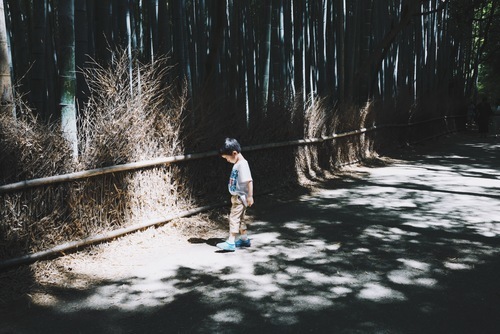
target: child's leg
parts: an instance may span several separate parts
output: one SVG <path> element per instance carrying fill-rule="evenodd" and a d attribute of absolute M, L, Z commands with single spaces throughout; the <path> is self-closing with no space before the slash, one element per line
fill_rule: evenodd
<path fill-rule="evenodd" d="M 247 230 L 245 229 L 240 229 L 240 235 L 243 236 L 247 236 L 248 234 Z"/>
<path fill-rule="evenodd" d="M 248 238 L 248 233 L 247 228 L 245 223 L 241 223 L 240 226 L 241 224 L 240 231 L 240 239 L 245 240 L 249 239 Z"/>
<path fill-rule="evenodd" d="M 248 238 L 247 230 L 247 226 L 244 219 L 245 218 L 246 208 L 245 206 L 244 209 L 241 213 L 240 217 L 239 218 L 239 227 L 240 239 L 245 240 Z"/>
<path fill-rule="evenodd" d="M 229 234 L 228 243 L 234 243 L 236 236 L 240 231 L 240 227 L 242 219 L 245 213 L 245 206 L 241 202 L 238 196 L 232 196 L 231 199 L 232 204 L 230 213 L 229 218 Z"/>
<path fill-rule="evenodd" d="M 250 238 L 249 240 L 247 226 L 244 220 L 244 216 L 245 212 L 244 211 L 242 215 L 240 218 L 240 224 L 239 228 L 240 236 L 238 240 L 236 241 L 235 245 L 240 248 L 243 247 L 250 247 L 251 245 Z"/>

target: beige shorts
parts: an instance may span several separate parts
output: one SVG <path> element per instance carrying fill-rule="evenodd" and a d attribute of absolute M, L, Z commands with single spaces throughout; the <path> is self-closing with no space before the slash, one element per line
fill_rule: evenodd
<path fill-rule="evenodd" d="M 246 208 L 238 196 L 231 196 L 231 208 L 229 216 L 229 227 L 230 233 L 238 233 L 242 230 L 246 230 L 247 226 L 243 220 L 246 212 Z"/>

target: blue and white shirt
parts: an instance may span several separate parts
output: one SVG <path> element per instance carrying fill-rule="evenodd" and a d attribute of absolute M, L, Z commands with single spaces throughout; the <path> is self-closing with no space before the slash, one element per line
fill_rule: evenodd
<path fill-rule="evenodd" d="M 235 163 L 232 169 L 230 176 L 228 185 L 228 189 L 231 195 L 236 195 L 241 197 L 244 202 L 246 202 L 246 198 L 248 195 L 248 182 L 252 181 L 252 177 L 249 166 L 248 161 L 244 159 L 240 159 L 237 163 Z"/>

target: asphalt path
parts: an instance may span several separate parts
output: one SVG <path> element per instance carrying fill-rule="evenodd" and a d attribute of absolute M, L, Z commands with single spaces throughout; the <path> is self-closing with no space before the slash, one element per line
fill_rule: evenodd
<path fill-rule="evenodd" d="M 315 191 L 285 198 L 274 195 L 261 196 L 250 211 L 253 218 L 251 230 L 252 247 L 231 253 L 220 253 L 214 246 L 216 239 L 193 239 L 183 248 L 166 256 L 155 254 L 145 257 L 141 266 L 128 268 L 127 274 L 115 279 L 108 279 L 88 289 L 65 289 L 58 300 L 50 306 L 31 305 L 31 309 L 0 317 L 0 333 L 376 333 L 499 333 L 500 322 L 500 141 L 465 135 L 457 135 L 424 145 L 416 150 L 410 149 L 391 153 L 396 161 L 387 166 L 360 167 L 338 179 L 322 183 Z"/>

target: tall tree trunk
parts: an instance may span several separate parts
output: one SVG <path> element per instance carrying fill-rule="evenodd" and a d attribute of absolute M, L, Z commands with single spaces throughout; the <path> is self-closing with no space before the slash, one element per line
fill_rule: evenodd
<path fill-rule="evenodd" d="M 370 85 L 370 91 L 369 96 L 373 95 L 374 87 L 375 83 L 373 79 L 377 76 L 382 66 L 383 61 L 395 39 L 398 35 L 411 21 L 411 20 L 418 11 L 420 1 L 412 0 L 403 0 L 400 20 L 385 36 L 381 42 L 374 49 L 369 59 L 367 59 L 361 67 L 357 74 L 357 78 L 365 72 L 369 71 L 371 80 Z"/>
<path fill-rule="evenodd" d="M 360 26 L 361 37 L 360 42 L 360 63 L 363 63 L 369 60 L 372 34 L 373 34 L 371 23 L 372 23 L 372 7 L 373 5 L 372 0 L 364 0 L 362 10 L 360 11 L 361 17 L 357 19 L 361 19 Z M 378 73 L 372 73 L 371 65 L 369 70 L 360 74 L 361 79 L 357 81 L 359 90 L 358 95 L 361 101 L 365 101 L 373 97 L 375 91 L 376 81 Z M 372 86 L 370 90 L 370 83 L 372 83 Z"/>
<path fill-rule="evenodd" d="M 293 78 L 292 74 L 293 64 L 293 44 L 292 7 L 292 1 L 284 1 L 283 5 L 284 19 L 284 24 L 283 39 L 284 46 L 282 52 L 283 63 L 281 64 L 283 76 L 284 84 L 282 88 L 285 93 L 287 98 L 290 98 L 292 95 L 292 88 L 291 90 L 293 84 L 292 80 Z"/>
<path fill-rule="evenodd" d="M 262 62 L 263 66 L 262 71 L 262 100 L 264 112 L 265 113 L 267 112 L 267 108 L 268 102 L 269 92 L 271 56 L 271 46 L 272 24 L 272 2 L 267 0 L 267 4 L 263 7 L 265 11 L 264 16 L 265 17 L 264 42 L 262 56 Z"/>
<path fill-rule="evenodd" d="M 95 56 L 98 63 L 105 65 L 110 62 L 111 58 L 111 49 L 113 41 L 112 32 L 112 21 L 111 19 L 113 16 L 111 8 L 111 0 L 99 0 L 94 3 L 95 9 L 95 28 L 93 37 L 95 41 Z"/>
<path fill-rule="evenodd" d="M 60 40 L 59 61 L 60 104 L 61 116 L 61 125 L 63 134 L 70 144 L 73 157 L 77 158 L 78 152 L 77 129 L 76 116 L 75 99 L 76 83 L 75 60 L 75 44 L 74 21 L 74 0 L 60 0 L 58 4 L 58 13 L 59 23 L 58 28 Z"/>
<path fill-rule="evenodd" d="M 360 69 L 358 62 L 359 58 L 359 36 L 359 24 L 360 0 L 353 0 L 347 3 L 346 4 L 345 13 L 346 11 L 345 20 L 345 36 L 349 37 L 346 38 L 345 53 L 346 56 L 345 61 L 345 92 L 347 100 L 352 101 L 358 98 L 355 93 L 355 90 L 357 82 L 355 75 L 356 71 Z"/>
<path fill-rule="evenodd" d="M 244 54 L 246 67 L 245 69 L 246 77 L 246 85 L 248 112 L 248 119 L 249 127 L 253 127 L 258 124 L 261 117 L 261 109 L 257 107 L 258 103 L 257 94 L 256 72 L 257 64 L 256 60 L 255 33 L 255 18 L 248 3 L 244 1 L 243 10 L 245 24 L 244 37 L 244 47 L 246 51 Z"/>
<path fill-rule="evenodd" d="M 342 103 L 344 102 L 346 93 L 345 88 L 345 47 L 345 29 L 344 0 L 334 0 L 335 18 L 335 31 L 336 35 L 337 61 L 337 79 L 339 90 L 339 102 Z"/>
<path fill-rule="evenodd" d="M 83 74 L 81 70 L 85 68 L 86 64 L 89 60 L 89 24 L 87 6 L 87 0 L 75 0 L 75 57 L 77 73 L 76 74 L 76 98 L 79 102 L 77 106 L 81 108 L 85 103 L 89 95 L 89 89 L 87 85 Z M 81 110 L 80 108 L 77 113 Z"/>
<path fill-rule="evenodd" d="M 158 0 L 149 0 L 149 9 L 148 13 L 149 21 L 150 26 L 148 27 L 150 34 L 151 38 L 150 49 L 152 60 L 158 56 L 159 54 L 158 46 L 159 44 L 158 17 L 157 12 L 158 14 L 158 6 L 159 8 Z"/>
<path fill-rule="evenodd" d="M 29 81 L 29 76 L 30 58 L 29 60 L 30 51 L 29 34 L 28 29 L 29 25 L 28 18 L 29 18 L 28 3 L 26 0 L 20 0 L 16 1 L 9 1 L 8 3 L 10 14 L 10 24 L 7 24 L 13 32 L 10 39 L 12 60 L 12 82 L 16 84 L 16 92 L 21 96 L 27 95 L 29 103 L 32 95 L 28 95 L 31 89 Z"/>
<path fill-rule="evenodd" d="M 303 63 L 304 59 L 303 57 L 304 47 L 304 36 L 303 32 L 304 22 L 304 4 L 302 0 L 293 0 L 293 22 L 294 26 L 293 29 L 294 41 L 293 66 L 294 84 L 296 95 L 303 102 L 305 99 L 305 89 L 303 69 L 304 69 Z"/>
<path fill-rule="evenodd" d="M 172 7 L 169 2 L 165 1 L 159 1 L 158 6 L 158 53 L 161 54 L 166 55 L 170 53 L 172 49 L 172 23 L 171 19 L 172 15 Z"/>

